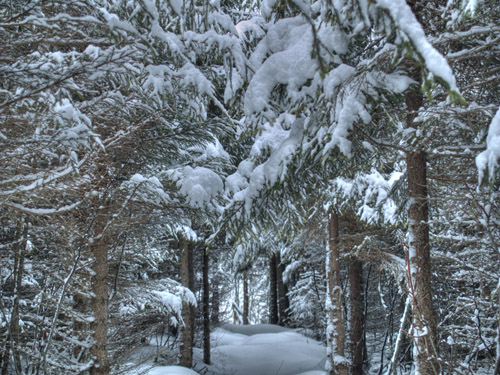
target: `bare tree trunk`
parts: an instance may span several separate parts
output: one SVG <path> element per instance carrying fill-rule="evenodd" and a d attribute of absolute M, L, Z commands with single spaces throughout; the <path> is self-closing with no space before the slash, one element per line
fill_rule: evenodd
<path fill-rule="evenodd" d="M 409 202 L 408 213 L 408 223 L 409 237 L 407 261 L 409 293 L 412 297 L 412 334 L 414 341 L 414 356 L 416 371 L 422 375 L 439 374 L 441 370 L 438 358 L 436 331 L 437 321 L 432 302 L 431 273 L 430 253 L 428 200 L 427 183 L 427 163 L 425 151 L 421 150 L 407 151 L 406 158 Z M 413 122 L 422 103 L 422 95 L 417 88 L 406 93 L 407 115 L 407 128 L 416 128 L 417 124 Z"/>
<path fill-rule="evenodd" d="M 235 288 L 234 293 L 235 291 L 234 297 L 233 306 L 233 323 L 236 324 L 240 324 L 241 322 L 241 312 L 239 304 L 240 303 L 239 296 L 240 291 L 239 290 L 240 288 L 238 276 L 237 274 L 234 281 L 236 282 L 234 284 Z"/>
<path fill-rule="evenodd" d="M 269 267 L 270 273 L 269 272 L 270 284 L 269 304 L 270 312 L 269 310 L 270 316 L 270 324 L 278 324 L 279 320 L 278 313 L 278 306 L 277 283 L 277 257 L 274 253 L 270 258 L 270 263 Z"/>
<path fill-rule="evenodd" d="M 12 351 L 12 353 L 15 374 L 22 374 L 22 363 L 19 348 L 20 330 L 19 321 L 20 317 L 19 308 L 20 295 L 22 286 L 22 281 L 24 266 L 24 260 L 27 237 L 27 226 L 24 224 L 23 219 L 19 219 L 17 228 L 16 241 L 13 247 L 14 265 L 13 275 L 14 287 L 13 293 L 14 299 L 10 317 L 9 332 L 6 345 L 5 352 L 2 359 L 2 375 L 7 374 L 10 354 Z"/>
<path fill-rule="evenodd" d="M 289 320 L 288 311 L 290 304 L 288 296 L 288 289 L 287 285 L 283 281 L 284 266 L 281 262 L 281 258 L 279 254 L 277 254 L 277 288 L 278 294 L 279 316 L 279 325 L 283 326 L 287 326 L 289 324 Z"/>
<path fill-rule="evenodd" d="M 193 334 L 194 322 L 193 309 L 191 305 L 187 303 L 184 303 L 182 311 L 182 317 L 184 324 L 181 330 L 182 335 L 182 339 L 180 347 L 180 356 L 179 365 L 190 368 L 192 367 L 192 360 L 193 354 L 192 350 L 193 344 Z M 181 238 L 179 242 L 179 250 L 181 251 L 180 266 L 180 280 L 182 285 L 192 290 L 191 287 L 193 270 L 192 267 L 192 246 L 186 239 Z"/>
<path fill-rule="evenodd" d="M 365 321 L 364 308 L 363 281 L 363 263 L 358 259 L 352 257 L 349 272 L 350 299 L 351 313 L 351 320 L 350 324 L 351 328 L 351 346 L 352 368 L 351 375 L 363 375 L 363 371 L 364 357 L 363 359 Z"/>
<path fill-rule="evenodd" d="M 249 323 L 249 305 L 250 299 L 249 294 L 248 275 L 249 274 L 245 271 L 243 275 L 243 315 L 242 320 L 244 325 L 248 325 Z"/>
<path fill-rule="evenodd" d="M 212 289 L 211 287 L 212 293 L 211 315 L 211 318 L 212 324 L 216 326 L 220 321 L 220 295 L 218 281 L 216 276 L 212 280 Z"/>
<path fill-rule="evenodd" d="M 108 375 L 110 372 L 110 364 L 108 354 L 108 305 L 109 301 L 108 286 L 108 245 L 106 240 L 104 231 L 107 223 L 105 211 L 99 209 L 95 222 L 93 241 L 90 246 L 94 262 L 92 266 L 93 274 L 91 278 L 91 286 L 93 294 L 91 301 L 91 306 L 94 316 L 94 320 L 91 325 L 93 333 L 93 343 L 90 352 L 95 361 L 90 371 L 90 375 Z"/>
<path fill-rule="evenodd" d="M 203 353 L 203 357 L 204 363 L 209 365 L 211 360 L 210 355 L 210 296 L 209 273 L 209 253 L 207 249 L 203 249 L 203 330 L 204 334 Z"/>
<path fill-rule="evenodd" d="M 340 268 L 339 257 L 340 253 L 339 234 L 339 216 L 333 207 L 329 213 L 328 222 L 328 246 L 326 266 L 327 268 L 327 297 L 325 309 L 327 313 L 327 330 L 326 334 L 327 344 L 327 358 L 326 369 L 330 375 L 348 375 L 348 360 L 344 357 L 345 335 L 345 326 L 342 303 L 342 293 L 340 281 Z"/>
<path fill-rule="evenodd" d="M 496 353 L 496 361 L 495 366 L 494 375 L 500 375 L 500 293 L 498 293 L 498 298 L 497 296 L 498 304 L 498 309 L 497 314 L 498 312 L 497 321 L 497 332 Z M 499 284 L 500 286 L 500 281 Z"/>
<path fill-rule="evenodd" d="M 407 330 L 407 324 L 409 316 L 412 303 L 412 299 L 410 295 L 408 295 L 405 305 L 403 315 L 401 319 L 401 323 L 394 348 L 386 375 L 396 375 L 397 369 L 396 363 L 399 356 L 400 351 L 402 344 L 404 335 Z"/>

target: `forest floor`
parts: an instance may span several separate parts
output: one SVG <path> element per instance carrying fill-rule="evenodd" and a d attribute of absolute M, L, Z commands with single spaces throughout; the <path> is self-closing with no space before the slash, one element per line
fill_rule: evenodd
<path fill-rule="evenodd" d="M 176 366 L 156 366 L 140 373 L 150 375 L 285 375 L 326 375 L 324 369 L 326 357 L 326 350 L 322 344 L 291 329 L 266 324 L 245 326 L 229 324 L 215 330 L 211 336 L 211 365 L 203 364 L 203 350 L 195 347 L 194 352 L 195 371 Z"/>

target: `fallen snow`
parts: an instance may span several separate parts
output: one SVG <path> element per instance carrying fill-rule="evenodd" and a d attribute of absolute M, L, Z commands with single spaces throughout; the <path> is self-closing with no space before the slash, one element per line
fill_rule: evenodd
<path fill-rule="evenodd" d="M 212 365 L 207 365 L 202 362 L 203 354 L 201 349 L 195 348 L 194 355 L 195 369 L 203 369 L 203 373 L 207 375 L 221 375 L 225 374 L 240 375 L 326 375 L 325 368 L 326 355 L 325 348 L 322 344 L 291 329 L 268 324 L 252 325 L 239 325 L 227 324 L 212 331 L 211 339 L 212 351 L 211 350 Z M 195 375 L 200 373 L 178 366 L 158 366 L 149 370 L 145 375 Z"/>
<path fill-rule="evenodd" d="M 207 367 L 210 374 L 259 375 L 326 375 L 324 371 L 326 355 L 324 346 L 317 341 L 298 333 L 293 330 L 273 325 L 266 324 L 245 326 L 228 324 L 214 331 L 211 338 L 212 350 L 212 359 L 213 365 L 209 366 L 202 363 L 202 350 L 195 351 L 195 359 L 199 362 L 197 368 Z"/>
<path fill-rule="evenodd" d="M 152 369 L 147 372 L 147 375 L 199 375 L 198 373 L 190 369 L 184 367 L 176 366 L 159 366 Z"/>

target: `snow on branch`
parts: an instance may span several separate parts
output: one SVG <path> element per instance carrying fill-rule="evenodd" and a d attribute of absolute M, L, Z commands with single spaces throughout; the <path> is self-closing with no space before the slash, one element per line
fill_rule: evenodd
<path fill-rule="evenodd" d="M 386 10 L 397 27 L 409 41 L 415 49 L 418 54 L 422 59 L 427 69 L 435 76 L 442 80 L 450 92 L 456 95 L 460 95 L 457 87 L 455 78 L 451 69 L 444 56 L 440 53 L 430 44 L 425 35 L 423 28 L 413 13 L 410 7 L 405 0 L 377 0 L 377 6 Z"/>
<path fill-rule="evenodd" d="M 478 182 L 480 185 L 484 177 L 485 171 L 488 167 L 489 178 L 493 179 L 500 160 L 500 108 L 499 108 L 489 127 L 486 143 L 486 150 L 480 153 L 476 158 L 476 165 L 478 169 Z"/>

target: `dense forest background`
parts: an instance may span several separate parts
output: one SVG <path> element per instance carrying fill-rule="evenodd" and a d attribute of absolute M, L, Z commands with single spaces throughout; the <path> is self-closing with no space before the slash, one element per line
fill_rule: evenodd
<path fill-rule="evenodd" d="M 210 362 L 210 330 L 225 321 L 246 324 L 268 322 L 298 329 L 327 345 L 327 374 L 500 374 L 500 109 L 500 3 L 495 0 L 245 0 L 0 0 L 0 374 L 119 374 L 132 351 L 159 334 L 173 338 L 166 345 L 180 357 L 156 356 L 158 361 L 192 367 L 192 346 L 204 347 L 206 363 Z"/>

